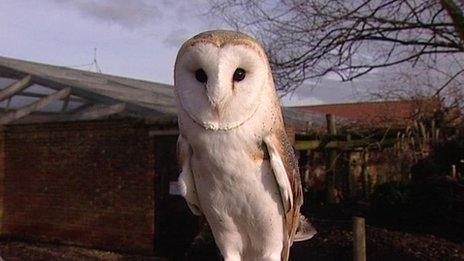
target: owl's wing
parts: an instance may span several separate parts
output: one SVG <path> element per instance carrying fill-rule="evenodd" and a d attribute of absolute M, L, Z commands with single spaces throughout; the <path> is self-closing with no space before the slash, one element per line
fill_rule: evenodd
<path fill-rule="evenodd" d="M 296 231 L 300 220 L 300 208 L 303 202 L 301 183 L 297 162 L 292 148 L 285 132 L 282 130 L 277 133 L 272 133 L 265 137 L 264 139 L 270 158 L 270 163 L 280 191 L 284 210 L 286 235 L 284 243 L 284 250 L 282 254 L 283 260 L 287 260 L 289 248 L 294 240 Z"/>
<path fill-rule="evenodd" d="M 303 201 L 301 183 L 297 161 L 295 157 L 293 149 L 289 142 L 287 137 L 284 131 L 278 134 L 271 134 L 265 137 L 264 141 L 267 147 L 269 153 L 271 166 L 273 170 L 277 183 L 279 187 L 283 205 L 286 214 L 295 210 L 298 212 Z"/>
<path fill-rule="evenodd" d="M 177 146 L 178 160 L 182 170 L 179 176 L 178 180 L 178 184 L 180 193 L 185 199 L 192 213 L 199 216 L 203 216 L 200 206 L 196 190 L 195 185 L 193 174 L 191 170 L 190 163 L 190 159 L 192 154 L 190 146 L 185 138 L 181 135 L 179 135 Z"/>

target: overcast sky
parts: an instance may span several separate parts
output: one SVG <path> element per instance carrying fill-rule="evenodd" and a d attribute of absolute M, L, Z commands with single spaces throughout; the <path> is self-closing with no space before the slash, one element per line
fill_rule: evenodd
<path fill-rule="evenodd" d="M 219 19 L 203 15 L 209 10 L 207 0 L 37 0 L 0 0 L 0 55 L 15 58 L 87 70 L 96 70 L 95 66 L 83 65 L 91 63 L 94 56 L 94 48 L 97 48 L 97 61 L 103 73 L 111 74 L 171 84 L 173 83 L 173 67 L 177 51 L 183 41 L 202 31 L 228 27 Z M 370 79 L 343 84 L 336 80 L 328 78 L 315 84 L 311 87 L 301 88 L 293 95 L 284 98 L 285 104 L 307 104 L 358 101 L 366 98 L 365 89 L 379 83 L 375 76 Z"/>

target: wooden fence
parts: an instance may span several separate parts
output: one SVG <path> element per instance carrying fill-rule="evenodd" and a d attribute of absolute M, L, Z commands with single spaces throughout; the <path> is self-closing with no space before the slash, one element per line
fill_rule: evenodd
<path fill-rule="evenodd" d="M 305 154 L 309 151 L 314 152 L 322 152 L 325 156 L 325 183 L 327 194 L 327 201 L 330 203 L 337 203 L 337 190 L 336 179 L 340 180 L 342 175 L 349 175 L 342 178 L 348 182 L 349 194 L 352 195 L 355 188 L 354 176 L 357 175 L 361 177 L 362 191 L 363 198 L 367 199 L 370 192 L 370 177 L 368 169 L 369 155 L 374 152 L 383 153 L 386 148 L 397 148 L 410 149 L 413 162 L 425 156 L 429 152 L 431 144 L 437 141 L 439 135 L 439 131 L 432 122 L 428 130 L 423 123 L 416 123 L 415 126 L 395 129 L 389 128 L 383 129 L 379 129 L 365 135 L 353 134 L 345 132 L 342 136 L 337 128 L 337 123 L 334 115 L 326 114 L 326 121 L 327 126 L 325 135 L 297 135 L 295 146 L 300 155 Z M 356 173 L 355 167 L 349 163 L 347 169 L 341 169 L 337 168 L 337 162 L 342 154 L 349 160 L 357 158 L 360 162 L 360 173 Z M 300 165 L 304 165 L 304 162 L 300 161 Z"/>

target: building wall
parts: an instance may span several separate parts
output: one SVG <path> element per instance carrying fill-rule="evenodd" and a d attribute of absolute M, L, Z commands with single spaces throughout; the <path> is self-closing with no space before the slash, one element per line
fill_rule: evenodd
<path fill-rule="evenodd" d="M 107 249 L 117 249 L 138 252 L 152 252 L 154 244 L 154 158 L 147 130 L 143 124 L 128 120 L 102 121 L 8 126 L 3 133 L 3 155 L 0 152 L 0 163 L 3 156 L 3 185 L 1 191 L 3 190 L 3 217 L 0 230 L 1 235 L 36 240 L 62 242 Z"/>
<path fill-rule="evenodd" d="M 175 185 L 180 172 L 180 168 L 177 163 L 176 149 L 178 136 L 177 135 L 153 136 L 154 149 L 155 153 L 155 172 L 157 173 L 155 183 L 155 190 L 157 194 L 156 201 L 157 208 L 155 217 L 157 230 L 155 237 L 156 254 L 166 257 L 170 260 L 184 260 L 184 254 L 189 248 L 193 239 L 200 229 L 198 217 L 194 216 L 188 208 L 184 198 L 179 195 L 174 195 L 170 194 L 170 185 Z"/>

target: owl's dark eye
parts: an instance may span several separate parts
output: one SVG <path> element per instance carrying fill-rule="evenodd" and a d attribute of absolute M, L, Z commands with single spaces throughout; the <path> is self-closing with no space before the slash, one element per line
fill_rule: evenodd
<path fill-rule="evenodd" d="M 204 70 L 203 69 L 199 69 L 195 71 L 195 76 L 196 80 L 202 83 L 206 83 L 207 81 L 207 76 Z"/>
<path fill-rule="evenodd" d="M 241 68 L 237 68 L 234 73 L 233 76 L 233 80 L 239 82 L 237 81 L 242 81 L 245 77 L 246 76 L 246 72 L 245 70 Z"/>

